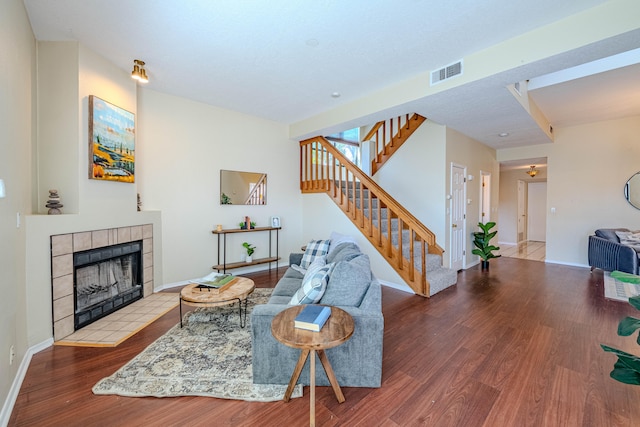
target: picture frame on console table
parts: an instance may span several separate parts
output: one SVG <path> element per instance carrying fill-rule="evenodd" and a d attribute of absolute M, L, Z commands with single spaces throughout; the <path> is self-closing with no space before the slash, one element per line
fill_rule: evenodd
<path fill-rule="evenodd" d="M 130 183 L 135 183 L 135 115 L 94 95 L 89 95 L 89 151 L 89 179 Z"/>
<path fill-rule="evenodd" d="M 279 216 L 272 216 L 271 219 L 271 227 L 275 228 L 279 228 L 281 227 L 281 223 L 280 218 Z"/>

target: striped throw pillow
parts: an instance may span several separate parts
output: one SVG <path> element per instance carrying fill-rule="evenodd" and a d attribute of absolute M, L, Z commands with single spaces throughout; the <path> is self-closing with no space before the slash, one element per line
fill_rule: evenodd
<path fill-rule="evenodd" d="M 300 263 L 300 267 L 304 269 L 308 269 L 310 265 L 316 257 L 321 257 L 327 255 L 329 248 L 330 244 L 330 240 L 311 240 L 307 246 Z"/>
<path fill-rule="evenodd" d="M 325 292 L 332 269 L 333 271 L 334 263 L 330 264 L 322 265 L 316 268 L 316 262 L 309 267 L 303 279 L 301 288 L 293 295 L 289 303 L 291 305 L 310 304 L 314 304 L 320 301 Z"/>

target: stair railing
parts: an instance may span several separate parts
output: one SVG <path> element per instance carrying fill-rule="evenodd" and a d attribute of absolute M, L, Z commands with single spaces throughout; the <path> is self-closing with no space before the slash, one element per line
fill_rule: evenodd
<path fill-rule="evenodd" d="M 363 141 L 372 141 L 374 145 L 374 158 L 372 159 L 371 170 L 372 176 L 382 166 L 426 119 L 426 118 L 418 114 L 413 114 L 410 118 L 410 114 L 405 115 L 392 118 L 376 123 L 363 139 Z"/>
<path fill-rule="evenodd" d="M 263 174 L 257 184 L 251 189 L 250 193 L 243 204 L 247 205 L 264 205 L 265 203 L 267 186 L 266 188 L 266 174 Z"/>
<path fill-rule="evenodd" d="M 374 181 L 333 147 L 331 143 L 322 136 L 317 136 L 300 142 L 300 184 L 302 193 L 327 193 L 364 235 L 388 261 L 393 268 L 409 285 L 418 295 L 429 296 L 429 283 L 426 277 L 426 253 L 442 255 L 444 250 L 436 243 L 436 235 L 424 225 L 387 193 Z M 398 218 L 398 226 L 396 230 L 392 229 L 392 219 Z M 408 253 L 403 253 L 403 243 L 408 243 Z M 383 207 L 387 209 L 386 219 L 382 214 Z M 417 257 L 419 268 L 415 267 Z"/>

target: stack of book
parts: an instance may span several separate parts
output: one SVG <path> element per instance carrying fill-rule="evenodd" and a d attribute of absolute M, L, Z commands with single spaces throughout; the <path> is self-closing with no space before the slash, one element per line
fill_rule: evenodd
<path fill-rule="evenodd" d="M 294 325 L 296 328 L 319 332 L 331 314 L 331 308 L 327 306 L 317 305 L 306 305 L 294 320 Z"/>

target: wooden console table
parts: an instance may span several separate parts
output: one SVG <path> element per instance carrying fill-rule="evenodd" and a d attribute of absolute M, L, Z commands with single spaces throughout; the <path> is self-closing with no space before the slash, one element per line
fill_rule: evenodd
<path fill-rule="evenodd" d="M 213 230 L 212 233 L 217 235 L 218 243 L 217 265 L 213 266 L 213 269 L 226 273 L 226 269 L 232 269 L 260 264 L 269 263 L 269 272 L 271 269 L 271 263 L 276 262 L 276 269 L 278 268 L 277 261 L 280 259 L 279 254 L 279 231 L 282 227 L 256 227 L 251 229 L 241 229 L 239 228 L 233 229 Z M 268 257 L 255 259 L 250 262 L 237 262 L 227 263 L 226 254 L 226 234 L 260 232 L 264 232 L 269 231 L 269 250 Z M 275 256 L 272 255 L 272 232 L 275 231 Z M 222 236 L 222 251 L 221 248 L 221 241 L 220 236 Z M 221 252 L 222 254 L 222 263 L 221 260 Z"/>

